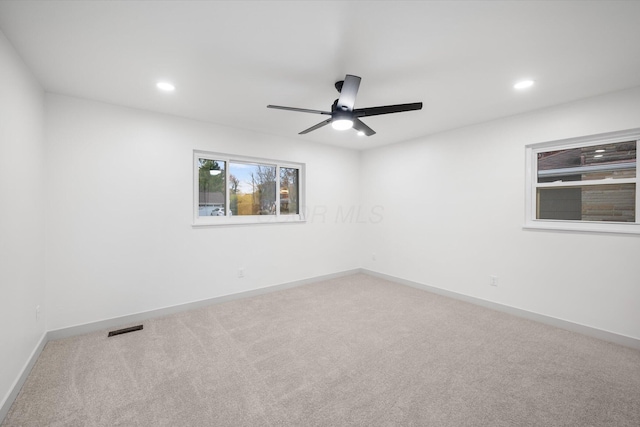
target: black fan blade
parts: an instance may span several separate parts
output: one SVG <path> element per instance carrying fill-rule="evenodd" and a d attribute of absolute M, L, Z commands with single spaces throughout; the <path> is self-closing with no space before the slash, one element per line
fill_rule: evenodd
<path fill-rule="evenodd" d="M 288 107 L 273 105 L 268 105 L 267 108 L 286 110 L 291 111 L 302 112 L 318 114 L 331 115 L 331 112 L 322 111 L 318 110 L 305 109 L 292 107 Z"/>
<path fill-rule="evenodd" d="M 360 77 L 351 75 L 346 75 L 340 94 L 337 104 L 337 108 L 343 111 L 352 111 L 354 107 L 356 98 L 360 83 L 361 79 Z"/>
<path fill-rule="evenodd" d="M 409 111 L 418 110 L 422 109 L 422 101 L 417 103 L 401 104 L 385 106 L 374 107 L 358 109 L 354 110 L 354 114 L 356 117 L 360 117 L 380 115 L 394 113 Z"/>
<path fill-rule="evenodd" d="M 328 124 L 333 120 L 330 118 L 307 129 L 300 132 L 298 133 L 301 134 L 306 134 L 310 132 L 320 128 Z"/>
<path fill-rule="evenodd" d="M 362 132 L 367 136 L 371 136 L 375 134 L 376 132 L 360 120 L 358 118 L 354 118 L 353 123 L 353 128 L 358 131 Z"/>

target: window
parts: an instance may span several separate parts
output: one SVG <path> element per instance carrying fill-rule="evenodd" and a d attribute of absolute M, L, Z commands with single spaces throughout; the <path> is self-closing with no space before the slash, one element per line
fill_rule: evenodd
<path fill-rule="evenodd" d="M 640 129 L 530 145 L 526 147 L 527 167 L 527 191 L 525 227 L 568 230 L 628 233 L 640 233 L 640 222 L 638 216 L 638 193 L 636 159 L 637 144 L 640 139 Z"/>
<path fill-rule="evenodd" d="M 199 151 L 194 151 L 194 225 L 218 225 L 281 222 L 297 222 L 304 221 L 303 213 L 303 190 L 304 164 L 260 159 Z"/>

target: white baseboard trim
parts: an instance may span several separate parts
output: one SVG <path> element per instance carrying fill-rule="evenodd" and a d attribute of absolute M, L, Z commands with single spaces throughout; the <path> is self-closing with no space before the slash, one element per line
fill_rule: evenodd
<path fill-rule="evenodd" d="M 281 284 L 264 287 L 242 292 L 186 303 L 118 317 L 49 331 L 48 336 L 48 340 L 55 340 L 109 329 L 125 327 L 132 324 L 155 318 L 162 317 L 182 312 L 207 306 L 255 296 L 331 279 L 359 273 L 361 269 L 353 269 L 336 273 L 328 274 Z"/>
<path fill-rule="evenodd" d="M 599 329 L 565 320 L 494 302 L 462 294 L 409 280 L 366 269 L 359 269 L 362 273 L 387 280 L 396 283 L 412 287 L 470 303 L 531 320 L 588 336 L 628 347 L 640 350 L 640 339 L 635 338 Z"/>
<path fill-rule="evenodd" d="M 9 391 L 0 404 L 0 424 L 3 422 L 9 411 L 11 406 L 17 397 L 21 389 L 49 339 L 48 338 L 48 333 L 44 332 L 39 341 L 27 360 L 18 376 Z"/>

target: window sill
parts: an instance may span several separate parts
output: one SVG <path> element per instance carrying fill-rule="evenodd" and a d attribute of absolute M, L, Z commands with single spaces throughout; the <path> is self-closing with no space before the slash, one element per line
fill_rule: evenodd
<path fill-rule="evenodd" d="M 202 217 L 194 219 L 192 226 L 196 228 L 203 227 L 240 225 L 263 224 L 276 224 L 299 223 L 305 223 L 306 219 L 301 215 L 283 215 L 279 216 L 271 215 L 248 215 L 246 216 L 216 217 Z"/>
<path fill-rule="evenodd" d="M 534 220 L 533 220 L 529 220 L 523 226 L 524 229 L 534 229 L 554 231 L 565 231 L 595 233 L 619 234 L 640 235 L 640 224 L 634 223 L 589 222 L 575 221 Z"/>

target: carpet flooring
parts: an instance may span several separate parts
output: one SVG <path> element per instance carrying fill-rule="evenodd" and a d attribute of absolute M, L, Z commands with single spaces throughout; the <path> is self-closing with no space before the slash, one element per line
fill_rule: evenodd
<path fill-rule="evenodd" d="M 454 426 L 640 426 L 640 351 L 635 350 L 365 275 L 358 274 L 216 305 L 144 322 L 144 330 L 107 338 L 107 331 L 48 342 L 2 426 Z"/>

